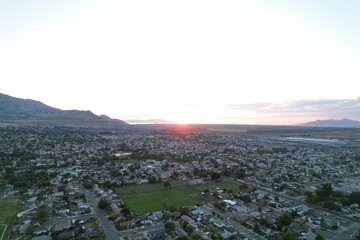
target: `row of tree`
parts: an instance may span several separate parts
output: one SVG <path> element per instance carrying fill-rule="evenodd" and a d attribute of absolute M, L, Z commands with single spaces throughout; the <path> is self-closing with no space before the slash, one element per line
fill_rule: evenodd
<path fill-rule="evenodd" d="M 341 207 L 340 204 L 346 206 L 348 206 L 352 204 L 359 204 L 360 206 L 360 192 L 353 191 L 351 194 L 347 195 L 342 192 L 338 191 L 334 191 L 331 184 L 327 183 L 322 185 L 322 187 L 314 192 L 310 192 L 310 191 L 305 192 L 306 197 L 306 201 L 313 204 L 319 205 L 325 208 L 332 210 L 341 211 Z"/>

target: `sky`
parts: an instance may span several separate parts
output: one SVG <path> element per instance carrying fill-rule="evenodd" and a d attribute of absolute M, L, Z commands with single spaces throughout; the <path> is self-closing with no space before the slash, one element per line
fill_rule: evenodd
<path fill-rule="evenodd" d="M 98 1 L 88 0 L 0 0 L 0 92 L 20 98 L 37 100 L 56 108 L 86 110 L 124 120 L 133 119 L 163 119 L 178 123 L 274 124 L 296 124 L 320 119 L 345 118 L 360 120 L 360 0 L 314 0 L 290 1 L 248 0 L 181 0 L 177 1 L 165 0 Z"/>

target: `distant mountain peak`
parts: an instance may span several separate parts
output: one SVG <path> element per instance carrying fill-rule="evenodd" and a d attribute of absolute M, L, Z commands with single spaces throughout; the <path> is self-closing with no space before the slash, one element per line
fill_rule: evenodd
<path fill-rule="evenodd" d="M 51 107 L 41 102 L 34 100 L 17 98 L 0 93 L 0 119 L 2 122 L 33 125 L 43 125 L 66 126 L 89 127 L 114 127 L 125 126 L 128 124 L 118 119 L 112 119 L 105 115 L 99 116 L 88 110 L 84 111 L 78 110 L 63 110 Z"/>
<path fill-rule="evenodd" d="M 344 119 L 338 119 L 340 120 L 334 119 L 322 120 L 318 120 L 311 122 L 301 124 L 299 125 L 305 126 L 324 127 L 360 127 L 360 122 L 358 121 L 353 120 L 346 118 L 342 118 Z"/>

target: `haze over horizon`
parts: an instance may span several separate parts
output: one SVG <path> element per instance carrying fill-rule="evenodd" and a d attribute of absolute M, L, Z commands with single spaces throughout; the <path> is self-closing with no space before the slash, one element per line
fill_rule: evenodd
<path fill-rule="evenodd" d="M 0 1 L 0 92 L 19 98 L 38 100 L 50 106 L 65 110 L 69 109 L 90 110 L 99 115 L 104 114 L 124 120 L 131 119 L 163 119 L 179 123 L 279 124 L 296 124 L 320 119 L 345 118 L 360 120 L 360 31 L 360 1 L 312 1 L 280 2 L 260 0 L 254 1 L 199 1 L 76 1 L 19 1 Z"/>

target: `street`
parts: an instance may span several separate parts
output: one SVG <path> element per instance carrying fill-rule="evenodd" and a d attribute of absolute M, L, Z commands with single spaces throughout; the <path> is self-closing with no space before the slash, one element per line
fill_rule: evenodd
<path fill-rule="evenodd" d="M 250 239 L 260 240 L 264 240 L 264 238 L 258 235 L 257 235 L 245 227 L 232 220 L 227 214 L 224 214 L 216 211 L 217 215 L 218 214 L 236 230 L 242 234 L 246 237 Z M 211 215 L 213 211 L 213 209 L 208 206 L 204 204 L 205 205 L 201 205 L 200 208 L 205 211 L 209 214 Z"/>
<path fill-rule="evenodd" d="M 150 231 L 155 229 L 162 228 L 164 227 L 164 223 L 157 224 L 156 226 L 150 226 L 140 230 L 139 228 L 135 228 L 121 231 L 119 231 L 113 228 L 113 226 L 108 219 L 104 211 L 98 208 L 98 202 L 94 194 L 84 189 L 81 184 L 77 184 L 78 191 L 85 194 L 88 200 L 92 210 L 99 222 L 107 239 L 112 240 L 120 239 L 123 236 L 134 234 L 139 232 Z"/>

